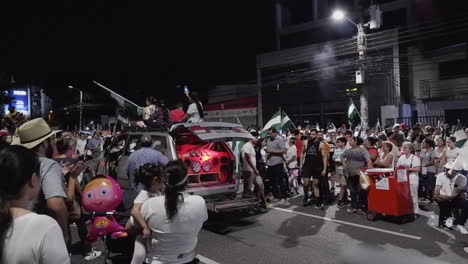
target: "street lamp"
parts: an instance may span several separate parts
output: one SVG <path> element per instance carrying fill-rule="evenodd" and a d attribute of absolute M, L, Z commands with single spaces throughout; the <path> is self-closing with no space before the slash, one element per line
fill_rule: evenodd
<path fill-rule="evenodd" d="M 79 90 L 80 94 L 79 112 L 79 130 L 83 129 L 82 128 L 82 112 L 83 106 L 82 108 L 83 102 L 83 92 L 80 88 Z M 71 89 L 75 89 L 75 87 L 71 85 L 68 85 L 68 88 Z"/>
<path fill-rule="evenodd" d="M 345 19 L 355 26 L 356 26 L 357 30 L 357 34 L 355 37 L 357 41 L 357 50 L 359 57 L 359 71 L 356 72 L 356 77 L 361 77 L 356 79 L 356 84 L 363 84 L 361 89 L 360 98 L 360 109 L 361 125 L 364 129 L 368 128 L 368 92 L 364 77 L 365 71 L 364 72 L 366 50 L 367 46 L 367 42 L 366 35 L 364 31 L 364 25 L 361 23 L 356 23 L 349 18 L 344 11 L 337 9 L 332 14 L 332 19 L 337 21 L 341 21 Z"/>

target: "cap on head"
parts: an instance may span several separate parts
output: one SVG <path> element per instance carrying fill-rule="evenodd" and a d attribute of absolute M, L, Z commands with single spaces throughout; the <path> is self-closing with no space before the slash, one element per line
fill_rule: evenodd
<path fill-rule="evenodd" d="M 398 128 L 402 127 L 401 126 L 400 124 L 394 124 L 393 129 Z"/>
<path fill-rule="evenodd" d="M 142 135 L 140 139 L 140 142 L 142 146 L 147 146 L 151 145 L 152 141 L 152 137 L 150 135 L 144 134 L 146 135 Z"/>

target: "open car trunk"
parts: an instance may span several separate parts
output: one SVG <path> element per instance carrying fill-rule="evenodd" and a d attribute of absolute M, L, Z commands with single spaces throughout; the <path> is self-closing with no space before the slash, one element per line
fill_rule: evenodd
<path fill-rule="evenodd" d="M 171 128 L 171 135 L 175 141 L 178 158 L 182 160 L 187 166 L 189 173 L 189 180 L 188 187 L 192 189 L 199 187 L 208 187 L 213 188 L 220 185 L 232 184 L 233 185 L 237 184 L 236 179 L 236 156 L 227 142 L 236 141 L 242 141 L 253 138 L 241 125 L 227 123 L 207 122 L 200 123 L 187 123 L 175 125 Z"/>

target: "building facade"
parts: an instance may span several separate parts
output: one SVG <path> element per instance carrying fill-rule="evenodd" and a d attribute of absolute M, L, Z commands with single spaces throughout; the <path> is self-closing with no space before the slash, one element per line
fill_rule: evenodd
<path fill-rule="evenodd" d="M 467 104 L 465 95 L 468 88 L 466 56 L 468 50 L 466 46 L 467 40 L 463 16 L 457 16 L 467 11 L 467 1 L 450 4 L 435 0 L 422 1 L 416 0 L 393 0 L 372 1 L 292 0 L 293 1 L 275 1 L 276 27 L 276 51 L 257 55 L 258 120 L 263 125 L 279 107 L 283 108 L 296 124 L 308 124 L 347 123 L 346 112 L 350 97 L 359 108 L 359 95 L 365 90 L 368 94 L 369 125 L 373 126 L 378 119 L 382 123 L 405 122 L 412 124 L 419 122 L 435 123 L 446 119 L 452 124 L 457 117 L 464 116 L 459 114 L 454 118 L 453 112 L 464 113 Z M 356 25 L 345 21 L 339 23 L 331 20 L 330 16 L 334 8 L 345 9 L 348 17 L 357 24 L 370 22 L 365 30 L 367 47 L 364 60 L 358 55 L 356 39 L 352 38 L 357 34 Z M 361 69 L 363 70 L 364 84 L 357 84 L 356 80 Z"/>

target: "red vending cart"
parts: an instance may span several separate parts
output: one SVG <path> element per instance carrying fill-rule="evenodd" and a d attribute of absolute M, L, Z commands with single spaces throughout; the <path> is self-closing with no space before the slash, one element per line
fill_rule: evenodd
<path fill-rule="evenodd" d="M 409 183 L 409 179 L 407 171 L 404 167 L 401 167 L 396 169 L 380 168 L 366 170 L 367 175 L 370 177 L 370 187 L 368 191 L 368 207 L 367 218 L 373 222 L 380 215 L 387 215 L 397 217 L 400 222 L 410 221 L 413 211 L 413 207 Z"/>

